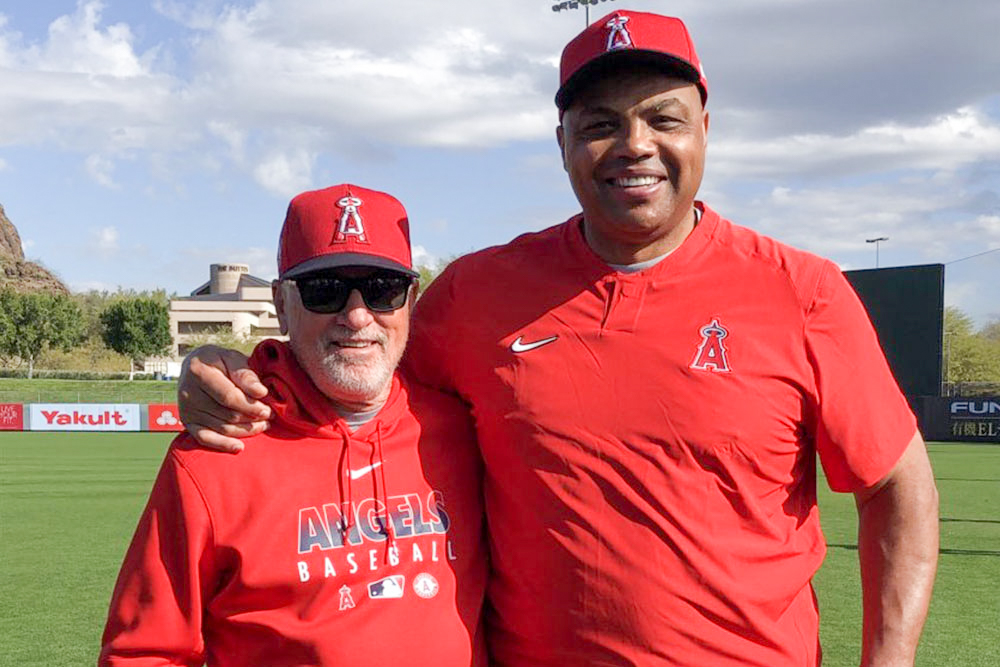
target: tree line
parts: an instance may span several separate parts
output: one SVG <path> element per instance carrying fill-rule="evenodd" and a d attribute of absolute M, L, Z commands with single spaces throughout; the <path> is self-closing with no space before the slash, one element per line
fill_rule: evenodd
<path fill-rule="evenodd" d="M 943 345 L 942 357 L 944 381 L 952 384 L 973 383 L 1000 383 L 1000 319 L 995 319 L 977 330 L 971 317 L 956 307 L 946 307 L 944 318 Z"/>
<path fill-rule="evenodd" d="M 162 290 L 140 292 L 124 289 L 113 293 L 93 291 L 64 295 L 44 293 L 21 293 L 0 289 L 0 352 L 7 367 L 27 366 L 28 378 L 32 377 L 40 359 L 44 359 L 50 367 L 58 365 L 71 370 L 94 370 L 111 354 L 119 354 L 128 362 L 130 380 L 134 375 L 136 365 L 149 357 L 166 355 L 172 343 L 169 328 L 169 296 Z M 957 307 L 947 307 L 944 318 L 942 368 L 944 381 L 951 384 L 980 383 L 1000 383 L 1000 319 L 995 319 L 977 330 L 972 319 Z M 220 331 L 191 342 L 195 345 L 212 342 L 248 352 L 256 341 L 242 339 L 227 331 Z M 429 284 L 437 272 L 421 267 L 422 283 Z"/>
<path fill-rule="evenodd" d="M 151 292 L 121 291 L 114 293 L 92 291 L 68 296 L 43 292 L 20 293 L 9 289 L 0 290 L 0 352 L 7 367 L 27 366 L 27 377 L 32 379 L 39 360 L 44 356 L 59 352 L 88 351 L 91 357 L 112 351 L 126 358 L 129 364 L 129 380 L 133 379 L 136 366 L 148 357 L 166 355 L 171 345 L 168 311 L 170 301 L 163 290 Z M 77 355 L 75 365 L 87 370 L 86 355 Z"/>

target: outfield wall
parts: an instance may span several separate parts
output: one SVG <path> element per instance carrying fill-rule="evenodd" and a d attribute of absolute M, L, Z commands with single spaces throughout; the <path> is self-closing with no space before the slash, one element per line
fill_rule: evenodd
<path fill-rule="evenodd" d="M 46 403 L 16 404 L 0 404 L 0 431 L 119 431 L 126 432 L 149 431 L 179 431 L 183 428 L 177 416 L 178 410 L 176 404 L 148 404 Z"/>
<path fill-rule="evenodd" d="M 926 440 L 1000 443 L 1000 396 L 978 396 L 976 397 L 919 397 L 915 402 L 914 408 L 920 419 L 921 429 Z"/>

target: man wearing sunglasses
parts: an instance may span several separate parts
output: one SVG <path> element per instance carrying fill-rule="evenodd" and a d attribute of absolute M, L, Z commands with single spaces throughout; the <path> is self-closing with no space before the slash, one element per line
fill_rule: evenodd
<path fill-rule="evenodd" d="M 515 667 L 576 665 L 702 667 L 814 667 L 819 664 L 818 607 L 810 582 L 826 554 L 816 504 L 817 454 L 832 488 L 855 494 L 865 623 L 859 648 L 863 667 L 912 665 L 932 586 L 937 556 L 937 496 L 925 446 L 858 299 L 834 264 L 737 226 L 697 199 L 705 163 L 709 123 L 707 82 L 686 26 L 676 18 L 621 10 L 597 20 L 566 46 L 561 58 L 557 137 L 563 164 L 582 211 L 562 224 L 459 259 L 434 281 L 417 306 L 407 365 L 415 377 L 459 395 L 472 408 L 486 468 L 485 494 L 492 550 L 488 627 L 492 664 Z M 207 445 L 234 446 L 231 437 L 259 430 L 262 422 L 220 425 L 233 410 L 260 417 L 263 389 L 246 369 L 230 373 L 248 397 L 227 382 L 225 370 L 244 366 L 233 354 L 208 349 L 195 357 L 181 386 L 181 415 Z"/>
<path fill-rule="evenodd" d="M 248 363 L 266 387 L 273 420 L 268 432 L 249 439 L 247 451 L 239 458 L 198 448 L 189 436 L 181 435 L 171 444 L 124 562 L 112 599 L 99 665 L 201 665 L 242 667 L 318 665 L 461 667 L 486 664 L 480 618 L 486 575 L 480 464 L 467 409 L 454 398 L 406 381 L 395 371 L 406 345 L 417 274 L 412 270 L 407 217 L 402 205 L 390 195 L 347 184 L 300 194 L 290 204 L 278 247 L 279 278 L 273 283 L 274 304 L 287 343 L 270 340 L 257 345 Z"/>

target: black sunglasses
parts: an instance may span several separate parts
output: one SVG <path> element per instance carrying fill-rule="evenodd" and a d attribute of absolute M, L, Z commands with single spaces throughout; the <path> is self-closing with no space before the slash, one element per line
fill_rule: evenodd
<path fill-rule="evenodd" d="M 367 308 L 374 312 L 390 312 L 401 308 L 406 302 L 409 289 L 413 282 L 413 278 L 402 273 L 391 271 L 379 271 L 368 276 L 352 278 L 326 273 L 305 276 L 288 280 L 296 285 L 304 307 L 313 313 L 328 314 L 337 313 L 343 310 L 353 290 L 358 290 Z"/>

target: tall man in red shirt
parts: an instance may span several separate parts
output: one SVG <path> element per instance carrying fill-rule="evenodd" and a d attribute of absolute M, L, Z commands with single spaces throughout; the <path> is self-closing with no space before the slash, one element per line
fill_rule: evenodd
<path fill-rule="evenodd" d="M 278 249 L 279 278 L 273 288 L 278 319 L 290 342 L 265 341 L 255 348 L 249 363 L 269 391 L 266 400 L 274 416 L 271 429 L 249 439 L 246 454 L 237 458 L 200 448 L 183 434 L 171 445 L 124 563 L 112 600 L 99 665 L 141 667 L 173 665 L 236 667 L 420 665 L 426 667 L 485 665 L 486 650 L 479 619 L 487 576 L 480 465 L 468 411 L 454 397 L 406 381 L 395 372 L 406 343 L 416 273 L 412 270 L 406 213 L 394 197 L 355 186 L 343 185 L 301 194 L 291 201 Z"/>
<path fill-rule="evenodd" d="M 560 70 L 558 144 L 582 212 L 565 223 L 459 259 L 436 280 L 419 302 L 406 363 L 418 379 L 458 394 L 471 407 L 486 468 L 484 489 L 492 549 L 488 628 L 492 656 L 498 665 L 626 665 L 799 667 L 820 664 L 817 608 L 810 581 L 826 553 L 816 507 L 816 453 L 833 488 L 856 495 L 864 612 L 862 666 L 912 665 L 933 582 L 937 550 L 937 495 L 925 447 L 860 303 L 834 264 L 735 225 L 695 198 L 702 179 L 709 124 L 707 83 L 687 30 L 679 19 L 619 10 L 595 22 L 564 48 Z M 261 428 L 262 422 L 221 425 L 235 412 L 264 416 L 218 369 L 225 367 L 250 398 L 264 394 L 236 355 L 207 349 L 192 361 L 181 388 L 184 422 L 206 445 L 239 446 L 231 436 Z"/>

